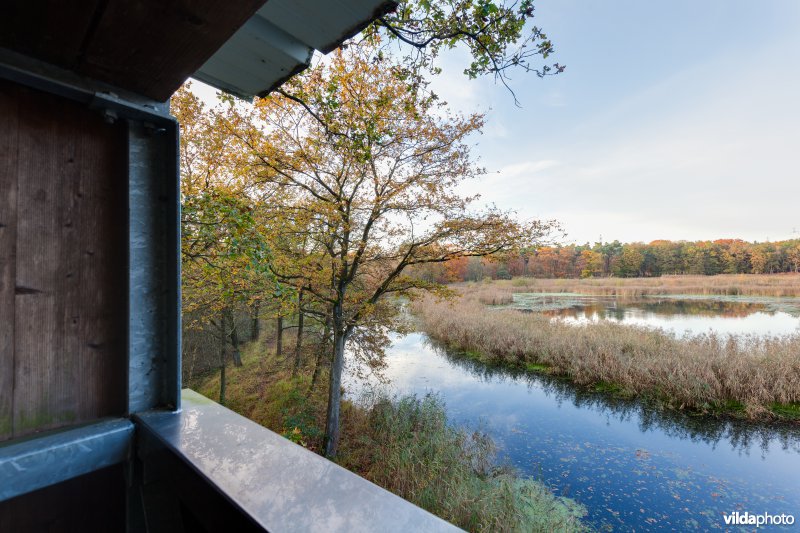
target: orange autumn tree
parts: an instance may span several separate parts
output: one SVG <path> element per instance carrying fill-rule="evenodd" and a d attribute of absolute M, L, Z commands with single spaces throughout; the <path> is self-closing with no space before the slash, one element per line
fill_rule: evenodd
<path fill-rule="evenodd" d="M 481 211 L 469 210 L 472 199 L 457 194 L 458 184 L 483 172 L 470 155 L 468 136 L 479 131 L 484 121 L 482 115 L 455 116 L 431 93 L 421 75 L 412 69 L 394 63 L 369 46 L 355 46 L 335 54 L 330 60 L 289 81 L 284 92 L 257 101 L 254 110 L 231 104 L 225 114 L 226 129 L 242 149 L 262 197 L 269 199 L 262 214 L 276 230 L 270 240 L 271 270 L 281 282 L 292 286 L 325 313 L 333 337 L 324 454 L 334 456 L 339 442 L 342 375 L 347 344 L 371 326 L 385 324 L 385 295 L 410 295 L 416 290 L 437 290 L 438 285 L 406 274 L 409 267 L 471 256 L 485 256 L 513 248 L 527 232 L 506 214 L 492 208 Z"/>

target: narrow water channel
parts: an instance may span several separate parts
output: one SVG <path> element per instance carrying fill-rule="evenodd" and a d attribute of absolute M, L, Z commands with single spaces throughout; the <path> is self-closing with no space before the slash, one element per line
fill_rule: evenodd
<path fill-rule="evenodd" d="M 725 529 L 723 514 L 735 511 L 755 513 L 790 513 L 800 520 L 800 427 L 793 425 L 771 425 L 729 421 L 653 410 L 634 402 L 613 399 L 605 395 L 584 391 L 562 380 L 539 374 L 511 372 L 476 363 L 429 340 L 424 334 L 393 335 L 383 375 L 394 393 L 438 394 L 444 399 L 452 423 L 487 431 L 500 446 L 500 460 L 513 464 L 523 473 L 540 479 L 557 494 L 571 497 L 587 507 L 589 524 L 600 530 L 647 530 Z M 372 387 L 387 387 L 374 379 L 360 380 L 351 377 L 345 385 L 350 396 Z"/>

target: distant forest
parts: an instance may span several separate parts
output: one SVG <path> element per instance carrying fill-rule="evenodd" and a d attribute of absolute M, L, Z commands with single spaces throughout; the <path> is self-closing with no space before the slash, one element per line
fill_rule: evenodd
<path fill-rule="evenodd" d="M 772 242 L 752 243 L 737 239 L 723 239 L 697 242 L 657 240 L 648 244 L 611 242 L 579 245 L 561 245 L 541 247 L 517 255 L 492 258 L 472 258 L 462 257 L 443 264 L 435 264 L 415 269 L 415 275 L 431 282 L 478 281 L 485 278 L 504 279 L 520 276 L 547 278 L 632 277 L 653 277 L 668 275 L 762 274 L 800 272 L 800 239 Z"/>

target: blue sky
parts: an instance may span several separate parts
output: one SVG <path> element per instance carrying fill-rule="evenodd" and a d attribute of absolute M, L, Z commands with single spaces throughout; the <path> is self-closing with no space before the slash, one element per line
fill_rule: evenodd
<path fill-rule="evenodd" d="M 564 74 L 542 80 L 517 73 L 511 83 L 523 108 L 517 108 L 504 88 L 487 79 L 469 82 L 460 74 L 465 57 L 457 51 L 444 58 L 445 71 L 434 87 L 455 109 L 487 111 L 487 124 L 475 150 L 490 173 L 464 190 L 481 193 L 484 201 L 515 210 L 522 216 L 560 219 L 568 233 L 568 241 L 582 242 L 599 240 L 648 241 L 661 238 L 694 240 L 734 237 L 761 241 L 800 237 L 800 189 L 800 1 L 634 1 L 540 0 L 537 4 L 537 21 L 556 45 L 555 61 L 568 65 Z"/>
<path fill-rule="evenodd" d="M 563 75 L 541 79 L 531 74 L 515 73 L 511 84 L 522 106 L 516 108 L 509 92 L 491 79 L 468 80 L 461 73 L 469 58 L 458 50 L 442 55 L 443 74 L 434 79 L 434 89 L 457 110 L 487 112 L 484 134 L 475 138 L 474 152 L 490 173 L 462 188 L 465 194 L 481 193 L 481 201 L 516 211 L 521 218 L 557 218 L 568 233 L 567 242 L 630 241 L 733 238 L 763 241 L 800 237 L 800 1 L 796 0 L 604 0 L 537 0 L 536 23 L 545 30 L 557 49 L 551 61 L 568 65 Z M 207 100 L 214 93 L 195 86 Z"/>

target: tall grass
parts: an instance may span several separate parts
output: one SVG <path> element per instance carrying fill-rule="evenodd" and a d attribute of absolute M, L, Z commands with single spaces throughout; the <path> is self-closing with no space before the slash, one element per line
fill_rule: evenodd
<path fill-rule="evenodd" d="M 467 433 L 448 425 L 444 406 L 437 397 L 429 395 L 421 399 L 411 395 L 395 399 L 382 398 L 363 411 L 359 422 L 349 421 L 350 432 L 357 433 L 346 440 L 342 448 L 342 464 L 383 487 L 469 531 L 574 531 L 583 529 L 580 519 L 585 513 L 584 508 L 567 499 L 555 497 L 541 483 L 517 477 L 512 470 L 493 467 L 494 444 L 488 436 L 479 432 Z"/>
<path fill-rule="evenodd" d="M 513 295 L 511 292 L 498 291 L 491 289 L 483 289 L 476 293 L 476 297 L 483 305 L 495 305 L 510 304 L 514 302 Z"/>
<path fill-rule="evenodd" d="M 648 278 L 613 278 L 565 279 L 516 278 L 512 280 L 498 280 L 487 283 L 459 283 L 457 287 L 481 294 L 480 298 L 484 300 L 500 299 L 516 292 L 572 292 L 585 294 L 608 295 L 627 297 L 660 294 L 732 295 L 753 296 L 776 296 L 781 297 L 800 296 L 800 274 L 747 274 L 704 276 L 685 275 L 681 276 L 667 276 Z"/>
<path fill-rule="evenodd" d="M 614 390 L 623 394 L 648 397 L 675 408 L 690 408 L 702 411 L 740 411 L 750 419 L 800 415 L 800 335 L 776 337 L 701 335 L 678 337 L 660 330 L 603 322 L 580 325 L 566 324 L 535 313 L 522 313 L 511 310 L 487 310 L 478 296 L 467 294 L 454 302 L 440 301 L 430 298 L 415 301 L 414 310 L 421 319 L 421 327 L 434 338 L 452 346 L 476 353 L 488 361 L 504 364 L 542 368 L 554 374 L 567 376 L 579 384 Z"/>
<path fill-rule="evenodd" d="M 343 429 L 337 461 L 346 468 L 456 525 L 470 531 L 526 532 L 531 531 L 583 531 L 582 517 L 586 510 L 571 500 L 555 496 L 540 482 L 518 477 L 512 470 L 494 467 L 494 443 L 483 433 L 467 433 L 447 423 L 445 406 L 435 395 L 422 398 L 407 396 L 393 399 L 378 397 L 357 404 L 343 401 Z M 251 345 L 244 352 L 244 366 L 230 370 L 228 378 L 228 407 L 314 451 L 321 449 L 326 393 L 321 386 L 309 392 L 309 378 L 302 375 L 292 379 L 290 369 L 270 355 L 264 355 Z M 201 393 L 214 399 L 218 389 L 218 376 L 212 375 L 196 385 Z"/>

